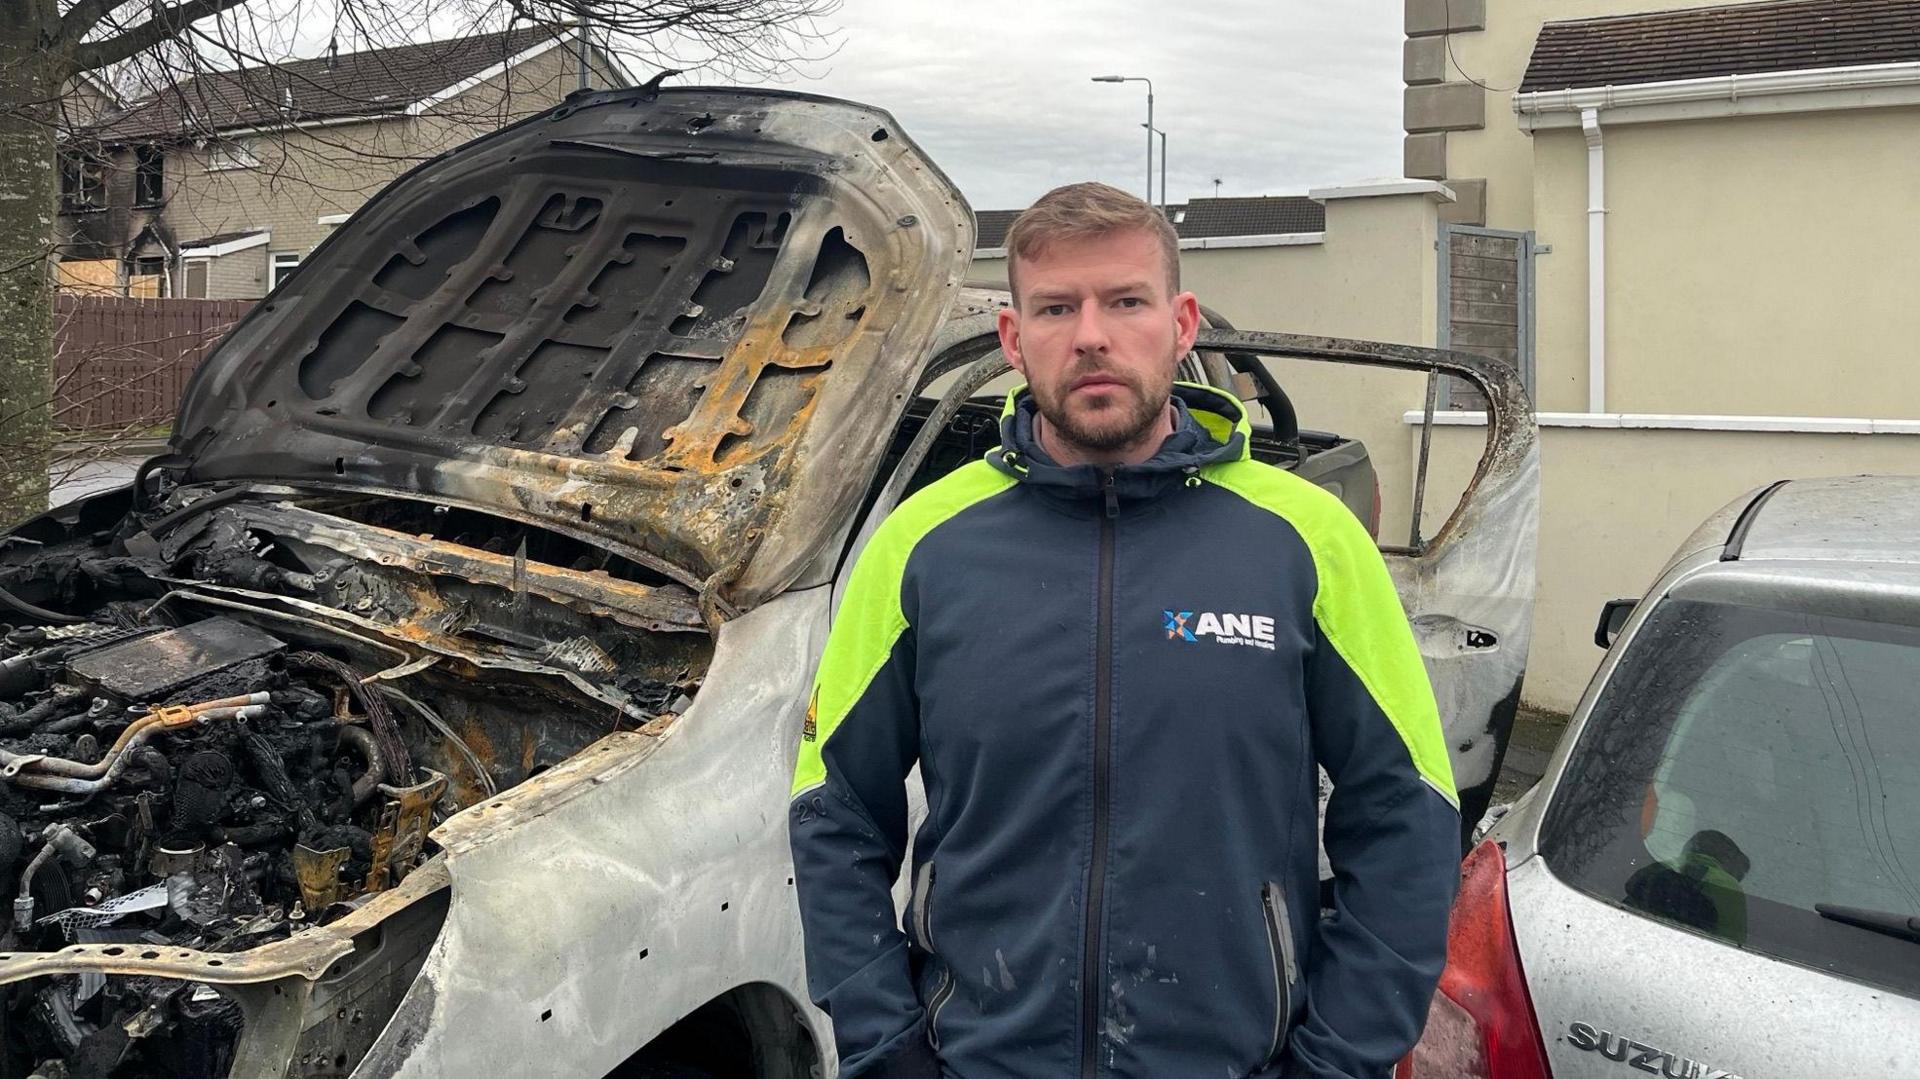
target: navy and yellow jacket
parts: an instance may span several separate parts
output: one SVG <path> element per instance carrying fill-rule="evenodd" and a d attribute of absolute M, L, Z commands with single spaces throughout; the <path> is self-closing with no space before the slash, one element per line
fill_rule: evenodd
<path fill-rule="evenodd" d="M 811 994 L 832 1019 L 844 1076 L 1072 1077 L 1252 1076 L 1381 1077 L 1418 1037 L 1443 960 L 1459 853 L 1457 802 L 1433 695 L 1398 597 L 1376 546 L 1344 504 L 1308 482 L 1249 458 L 1247 423 L 1238 402 L 1209 388 L 1176 386 L 1179 426 L 1150 461 L 1109 471 L 1053 465 L 1034 443 L 1031 398 L 1017 391 L 1002 420 L 1003 447 L 918 492 L 884 521 L 855 566 L 821 663 L 797 764 L 790 818 Z M 929 814 L 914 838 L 910 910 L 897 920 L 890 892 L 908 846 L 904 776 L 919 762 Z M 1323 837 L 1334 878 L 1332 914 L 1319 911 L 1316 764 L 1333 780 Z"/>

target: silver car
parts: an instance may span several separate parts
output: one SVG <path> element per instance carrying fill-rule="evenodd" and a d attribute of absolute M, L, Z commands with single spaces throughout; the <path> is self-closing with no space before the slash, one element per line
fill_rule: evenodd
<path fill-rule="evenodd" d="M 1644 600 L 1608 603 L 1595 642 L 1610 647 L 1544 777 L 1467 858 L 1448 962 L 1422 1043 L 1397 1076 L 1600 1079 L 1646 1073 L 1677 1079 L 1920 1075 L 1920 478 L 1865 477 L 1778 483 L 1740 499 L 1711 518 L 1677 551 Z"/>

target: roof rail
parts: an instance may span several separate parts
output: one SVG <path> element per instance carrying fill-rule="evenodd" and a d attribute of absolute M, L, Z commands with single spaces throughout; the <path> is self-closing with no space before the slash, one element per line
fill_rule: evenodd
<path fill-rule="evenodd" d="M 1744 509 L 1734 524 L 1720 558 L 1722 562 L 1738 561 L 1752 526 L 1764 504 L 1779 490 L 1791 481 L 1782 479 L 1774 482 L 1759 493 Z"/>

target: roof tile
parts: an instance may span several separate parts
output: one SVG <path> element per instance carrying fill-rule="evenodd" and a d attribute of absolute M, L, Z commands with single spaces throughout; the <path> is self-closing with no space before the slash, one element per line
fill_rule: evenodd
<path fill-rule="evenodd" d="M 1920 61 L 1920 0 L 1779 0 L 1546 23 L 1539 33 L 1520 92 L 1644 83 L 1727 75 Z"/>
<path fill-rule="evenodd" d="M 293 121 L 306 121 L 394 113 L 566 32 L 552 27 L 538 26 L 503 32 L 205 74 L 136 101 L 99 121 L 88 133 L 108 141 L 169 135 L 195 134 Z"/>

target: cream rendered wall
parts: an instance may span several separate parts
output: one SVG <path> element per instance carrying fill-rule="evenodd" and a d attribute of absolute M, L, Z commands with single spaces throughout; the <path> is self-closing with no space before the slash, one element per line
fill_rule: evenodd
<path fill-rule="evenodd" d="M 1603 654 L 1591 641 L 1600 606 L 1610 598 L 1642 595 L 1673 551 L 1707 516 L 1743 493 L 1780 479 L 1871 473 L 1920 473 L 1920 436 L 1896 434 L 1851 435 L 1714 431 L 1616 430 L 1549 427 L 1541 429 L 1542 491 L 1534 633 L 1522 698 L 1527 704 L 1564 713 L 1576 703 Z M 1457 489 L 1485 436 L 1483 427 L 1448 427 L 1435 430 L 1434 482 Z M 1419 428 L 1410 426 L 1403 440 L 1416 444 Z"/>
<path fill-rule="evenodd" d="M 1523 230 L 1533 227 L 1532 147 L 1511 110 L 1511 97 L 1522 80 L 1539 28 L 1545 22 L 1708 6 L 1725 6 L 1730 0 L 1703 2 L 1683 0 L 1494 0 L 1487 5 L 1486 30 L 1451 34 L 1451 60 L 1446 64 L 1447 81 L 1466 81 L 1466 75 L 1494 90 L 1487 94 L 1485 129 L 1456 131 L 1447 134 L 1447 177 L 1452 178 L 1487 178 L 1487 223 L 1490 227 Z"/>
<path fill-rule="evenodd" d="M 1605 130 L 1608 282 L 1607 403 L 1608 411 L 1890 418 L 1920 418 L 1920 162 L 1920 106 L 1607 126 Z M 1586 146 L 1579 130 L 1555 129 L 1534 135 L 1535 228 L 1554 253 L 1538 258 L 1540 408 L 1571 412 L 1586 407 Z"/>
<path fill-rule="evenodd" d="M 1346 337 L 1427 346 L 1435 341 L 1437 287 L 1431 254 L 1437 233 L 1434 199 L 1423 194 L 1328 199 L 1324 242 L 1310 245 L 1183 250 L 1181 284 L 1239 328 Z M 1382 536 L 1394 542 L 1405 542 L 1410 513 L 1413 463 L 1401 418 L 1406 409 L 1420 407 L 1426 389 L 1424 376 L 1353 366 L 1284 359 L 1272 364 L 1304 426 L 1359 438 L 1369 447 L 1383 490 Z M 971 279 L 1005 285 L 1005 258 L 976 259 Z M 1456 500 L 1434 493 L 1449 510 Z"/>

